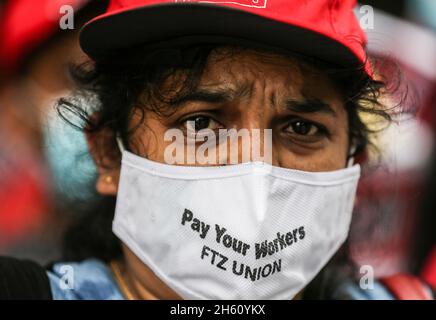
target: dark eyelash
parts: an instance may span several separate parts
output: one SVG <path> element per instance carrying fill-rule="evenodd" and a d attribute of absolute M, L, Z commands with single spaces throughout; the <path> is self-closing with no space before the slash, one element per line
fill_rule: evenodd
<path fill-rule="evenodd" d="M 201 114 L 193 114 L 195 115 L 191 115 L 184 117 L 183 117 L 178 121 L 181 125 L 182 124 L 188 121 L 194 121 L 195 118 L 202 117 L 208 118 L 214 121 L 219 122 L 209 115 Z"/>
<path fill-rule="evenodd" d="M 193 121 L 194 118 L 199 117 L 203 117 L 208 118 L 212 121 L 216 122 L 217 124 L 222 125 L 222 122 L 216 119 L 217 118 L 209 114 L 201 113 L 194 113 L 196 114 L 191 114 L 187 116 L 185 116 L 181 118 L 177 121 L 177 124 L 179 127 L 184 125 L 187 121 Z"/>
<path fill-rule="evenodd" d="M 328 129 L 323 125 L 306 119 L 299 117 L 292 117 L 290 120 L 289 118 L 287 122 L 286 120 L 287 126 L 287 127 L 296 122 L 300 122 L 298 121 L 304 122 L 310 124 L 314 126 L 318 129 L 318 133 L 321 134 L 323 134 L 329 137 L 330 137 L 330 133 Z"/>

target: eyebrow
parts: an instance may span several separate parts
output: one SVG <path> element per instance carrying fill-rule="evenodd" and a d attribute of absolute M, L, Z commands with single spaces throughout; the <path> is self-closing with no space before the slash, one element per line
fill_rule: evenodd
<path fill-rule="evenodd" d="M 188 102 L 194 102 L 219 103 L 223 103 L 228 102 L 232 100 L 234 96 L 232 90 L 216 90 L 198 89 L 193 92 L 184 95 L 179 98 L 175 99 L 171 102 L 171 105 L 176 106 L 184 104 Z"/>
<path fill-rule="evenodd" d="M 249 95 L 252 93 L 252 88 L 246 86 L 242 86 L 237 90 L 229 89 L 210 89 L 200 88 L 177 99 L 172 101 L 171 105 L 181 105 L 188 102 L 197 102 L 216 103 L 216 104 L 229 102 L 238 97 Z M 301 113 L 325 113 L 336 117 L 338 115 L 330 105 L 317 98 L 311 98 L 303 100 L 289 99 L 285 102 L 285 108 L 292 112 Z"/>
<path fill-rule="evenodd" d="M 194 91 L 183 96 L 173 101 L 172 105 L 180 105 L 189 102 L 196 101 L 194 102 L 219 103 L 224 103 L 229 102 L 239 97 L 246 96 L 250 96 L 252 92 L 252 87 L 247 85 L 243 85 L 236 90 L 229 88 L 217 89 L 213 89 L 199 88 Z"/>
<path fill-rule="evenodd" d="M 285 104 L 286 109 L 293 112 L 300 113 L 323 113 L 331 115 L 336 117 L 337 114 L 332 107 L 328 104 L 319 99 L 313 99 L 299 100 L 291 99 L 287 100 Z"/>

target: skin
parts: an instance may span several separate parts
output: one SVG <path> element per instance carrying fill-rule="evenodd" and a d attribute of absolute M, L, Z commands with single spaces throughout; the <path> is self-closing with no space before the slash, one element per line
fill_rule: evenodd
<path fill-rule="evenodd" d="M 130 145 L 133 152 L 154 161 L 164 163 L 164 151 L 170 142 L 164 142 L 164 134 L 167 129 L 179 128 L 188 133 L 187 120 L 195 120 L 204 127 L 214 130 L 222 129 L 273 129 L 272 164 L 280 167 L 314 172 L 338 170 L 345 167 L 349 150 L 348 126 L 347 115 L 340 90 L 322 73 L 294 59 L 275 54 L 246 50 L 235 51 L 231 48 L 221 48 L 213 53 L 209 60 L 198 89 L 202 94 L 192 94 L 192 98 L 181 102 L 170 116 L 164 117 L 146 111 L 145 118 L 131 138 Z M 175 299 L 180 298 L 161 281 L 123 244 L 124 256 L 122 263 L 122 274 L 130 290 L 137 298 L 152 299 Z M 96 160 L 99 171 L 99 176 L 96 187 L 100 194 L 116 196 L 120 171 L 119 156 L 115 158 L 107 154 L 100 158 L 96 155 L 106 152 L 100 147 L 106 143 L 114 145 L 113 133 L 102 132 L 88 137 L 91 152 Z M 131 125 L 136 126 L 140 115 L 133 117 Z M 167 86 L 179 77 L 175 75 L 167 80 Z"/>

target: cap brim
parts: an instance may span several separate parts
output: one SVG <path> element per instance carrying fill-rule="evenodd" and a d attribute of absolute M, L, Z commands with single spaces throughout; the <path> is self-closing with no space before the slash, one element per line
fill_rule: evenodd
<path fill-rule="evenodd" d="M 145 44 L 172 43 L 177 42 L 181 44 L 208 43 L 239 44 L 243 45 L 248 44 L 258 45 L 282 49 L 342 67 L 360 67 L 363 62 L 344 44 L 339 40 L 311 30 L 271 19 L 240 10 L 215 5 L 186 3 L 149 6 L 103 15 L 89 22 L 82 30 L 80 36 L 81 48 L 92 58 L 97 60 L 119 52 L 125 49 Z"/>

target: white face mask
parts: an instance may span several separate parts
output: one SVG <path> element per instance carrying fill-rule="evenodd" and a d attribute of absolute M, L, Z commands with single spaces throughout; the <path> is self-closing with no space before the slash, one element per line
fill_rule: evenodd
<path fill-rule="evenodd" d="M 317 173 L 280 168 L 261 163 L 249 163 L 220 167 L 196 167 L 174 166 L 153 162 L 124 150 L 113 231 L 157 276 L 184 299 L 291 299 L 310 282 L 340 247 L 347 238 L 360 170 L 358 165 L 338 171 Z"/>

